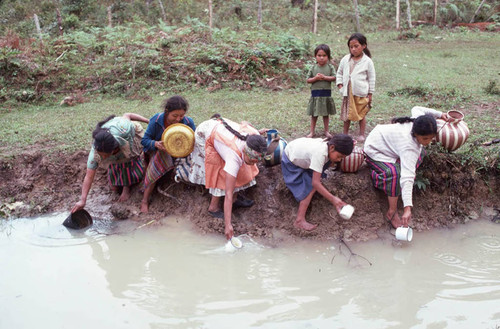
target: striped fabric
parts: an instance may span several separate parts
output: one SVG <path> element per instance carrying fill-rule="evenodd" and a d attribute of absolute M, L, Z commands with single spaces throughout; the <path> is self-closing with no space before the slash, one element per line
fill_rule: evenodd
<path fill-rule="evenodd" d="M 144 164 L 142 158 L 138 158 L 134 159 L 129 162 L 113 164 L 110 164 L 108 168 L 108 177 L 110 185 L 115 186 L 130 186 L 134 184 L 139 183 L 142 179 L 144 175 Z"/>
<path fill-rule="evenodd" d="M 391 197 L 395 197 L 401 195 L 400 178 L 401 168 L 399 158 L 396 163 L 389 163 L 372 160 L 369 156 L 365 155 L 366 157 L 365 161 L 371 170 L 370 170 L 372 182 L 374 187 L 383 191 L 387 196 Z M 416 169 L 420 166 L 426 153 L 423 149 L 416 164 Z"/>
<path fill-rule="evenodd" d="M 151 184 L 153 184 L 165 174 L 169 171 L 174 168 L 174 163 L 172 157 L 167 153 L 163 151 L 156 151 L 151 159 L 147 168 L 144 180 L 144 187 L 147 188 Z"/>

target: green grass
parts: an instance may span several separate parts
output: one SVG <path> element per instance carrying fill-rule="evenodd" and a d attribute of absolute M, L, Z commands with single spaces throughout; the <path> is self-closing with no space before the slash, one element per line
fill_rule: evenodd
<path fill-rule="evenodd" d="M 498 123 L 500 119 L 498 95 L 486 92 L 486 88 L 491 81 L 499 81 L 500 45 L 500 34 L 463 31 L 455 32 L 431 28 L 420 30 L 420 36 L 416 39 L 398 41 L 396 31 L 379 32 L 367 35 L 377 74 L 377 90 L 373 97 L 374 107 L 368 115 L 368 130 L 380 123 L 384 123 L 394 116 L 408 115 L 413 106 L 429 106 L 445 112 L 453 108 L 463 111 L 471 132 L 468 143 L 480 142 L 498 138 Z M 147 101 L 112 98 L 100 95 L 85 95 L 86 102 L 72 107 L 59 106 L 59 100 L 39 106 L 10 103 L 0 108 L 0 150 L 6 155 L 22 152 L 30 149 L 35 144 L 48 150 L 64 150 L 70 152 L 88 148 L 91 141 L 91 132 L 98 121 L 110 114 L 118 115 L 128 112 L 135 112 L 148 117 L 160 111 L 160 104 L 165 97 L 178 93 L 186 97 L 190 103 L 189 115 L 198 124 L 217 112 L 233 120 L 246 120 L 258 127 L 277 128 L 287 138 L 295 138 L 306 135 L 309 128 L 309 117 L 305 114 L 310 91 L 305 81 L 299 88 L 276 92 L 256 88 L 250 91 L 239 91 L 231 89 L 223 89 L 213 92 L 191 86 L 180 86 L 174 89 L 166 90 L 164 95 L 150 94 L 151 99 Z M 316 35 L 305 34 L 297 37 L 311 39 L 312 45 L 322 42 L 329 44 L 332 49 L 334 59 L 338 60 L 347 53 L 346 35 L 339 33 L 324 34 Z M 331 116 L 331 131 L 340 132 L 342 125 L 337 115 Z M 334 91 L 333 96 L 338 110 L 341 103 L 340 95 Z M 322 130 L 322 121 L 318 120 L 318 131 Z M 485 110 L 478 104 L 490 104 Z M 357 133 L 357 125 L 353 125 L 353 131 Z"/>

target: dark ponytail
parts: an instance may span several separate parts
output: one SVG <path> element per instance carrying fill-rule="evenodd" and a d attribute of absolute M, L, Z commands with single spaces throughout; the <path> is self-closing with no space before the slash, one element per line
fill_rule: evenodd
<path fill-rule="evenodd" d="M 251 148 L 253 150 L 259 153 L 265 153 L 267 150 L 267 143 L 265 139 L 261 136 L 259 135 L 243 135 L 234 129 L 224 120 L 220 117 L 218 117 L 218 120 L 223 124 L 225 128 L 231 132 L 234 135 L 241 140 L 246 141 L 247 146 Z"/>
<path fill-rule="evenodd" d="M 333 145 L 335 147 L 335 151 L 336 151 L 344 155 L 348 156 L 352 153 L 354 146 L 354 141 L 349 135 L 343 134 L 337 134 L 328 139 L 327 145 L 329 146 Z"/>
<path fill-rule="evenodd" d="M 119 147 L 119 144 L 113 136 L 108 129 L 102 127 L 105 123 L 114 118 L 115 118 L 115 115 L 111 115 L 97 124 L 92 134 L 94 141 L 94 147 L 96 151 L 106 153 L 112 153 L 115 149 Z"/>
<path fill-rule="evenodd" d="M 413 136 L 416 135 L 424 136 L 427 135 L 433 135 L 437 134 L 437 124 L 436 120 L 432 115 L 426 114 L 427 115 L 422 115 L 415 118 L 407 117 L 409 116 L 403 117 L 393 118 L 391 123 L 398 123 L 402 124 L 412 122 L 413 124 L 411 132 Z"/>
<path fill-rule="evenodd" d="M 364 49 L 364 53 L 369 57 L 371 58 L 371 53 L 368 48 L 367 45 L 367 39 L 363 34 L 359 33 L 353 33 L 348 40 L 347 44 L 349 48 L 350 41 L 355 40 L 356 40 L 362 45 L 366 46 Z"/>

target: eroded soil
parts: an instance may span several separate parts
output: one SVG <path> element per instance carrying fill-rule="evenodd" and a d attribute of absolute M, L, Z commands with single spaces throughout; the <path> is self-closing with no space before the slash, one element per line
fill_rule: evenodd
<path fill-rule="evenodd" d="M 383 216 L 387 208 L 386 196 L 372 188 L 367 167 L 363 166 L 357 173 L 343 173 L 339 170 L 329 169 L 327 178 L 322 181 L 330 191 L 356 208 L 354 216 L 348 221 L 340 219 L 332 205 L 319 195 L 314 197 L 307 215 L 308 220 L 319 225 L 313 232 L 305 232 L 295 229 L 292 224 L 296 214 L 298 204 L 283 182 L 280 165 L 270 168 L 260 167 L 261 171 L 257 178 L 257 185 L 246 191 L 246 196 L 256 201 L 251 208 L 234 210 L 233 224 L 236 236 L 245 233 L 255 237 L 268 238 L 276 243 L 288 237 L 326 240 L 342 238 L 346 241 L 364 241 L 375 239 L 388 232 L 388 225 Z M 25 217 L 60 211 L 68 211 L 79 198 L 86 167 L 87 151 L 81 151 L 71 154 L 53 154 L 49 156 L 36 147 L 31 151 L 0 160 L 0 217 Z M 443 153 L 431 153 L 425 160 L 419 171 L 430 183 L 424 192 L 415 187 L 412 227 L 418 231 L 441 227 L 448 227 L 479 218 L 492 218 L 498 215 L 500 194 L 498 174 L 478 174 L 475 169 L 453 162 L 452 158 Z M 105 170 L 99 169 L 85 207 L 94 218 L 113 218 L 117 220 L 132 220 L 146 223 L 172 214 L 189 218 L 201 233 L 224 233 L 223 221 L 211 217 L 207 212 L 210 196 L 204 187 L 175 182 L 168 174 L 158 183 L 158 190 L 154 192 L 149 214 L 140 214 L 139 210 L 142 194 L 139 187 L 132 188 L 132 198 L 124 204 L 116 202 L 118 194 L 109 189 Z"/>

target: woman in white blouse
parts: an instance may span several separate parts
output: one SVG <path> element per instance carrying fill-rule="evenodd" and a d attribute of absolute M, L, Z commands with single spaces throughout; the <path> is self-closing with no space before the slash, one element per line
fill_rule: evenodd
<path fill-rule="evenodd" d="M 386 220 L 390 221 L 393 227 L 408 226 L 411 219 L 412 201 L 412 193 L 417 167 L 422 163 L 423 147 L 429 145 L 437 133 L 437 127 L 436 118 L 448 120 L 448 115 L 439 111 L 423 107 L 413 107 L 412 112 L 412 117 L 402 117 L 393 119 L 391 124 L 377 125 L 369 134 L 364 145 L 364 151 L 366 155 L 366 161 L 371 170 L 371 176 L 374 187 L 383 190 L 388 198 L 389 208 L 385 216 Z M 401 218 L 397 211 L 398 196 L 401 195 L 404 207 L 403 214 Z"/>

